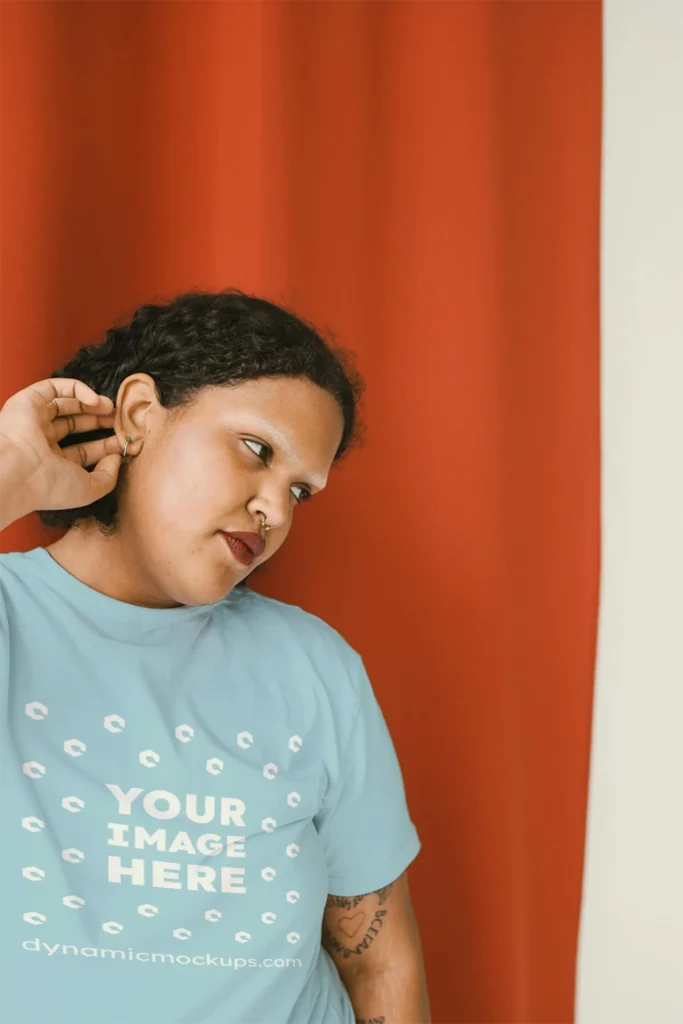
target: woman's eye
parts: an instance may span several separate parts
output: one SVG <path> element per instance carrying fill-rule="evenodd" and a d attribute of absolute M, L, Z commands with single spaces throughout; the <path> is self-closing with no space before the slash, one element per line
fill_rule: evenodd
<path fill-rule="evenodd" d="M 267 464 L 268 460 L 272 454 L 271 446 L 263 441 L 255 441 L 253 437 L 243 437 L 244 442 L 249 445 L 249 449 L 263 462 Z M 309 501 L 313 497 L 308 488 L 298 483 L 292 487 L 292 493 L 298 503 Z"/>
<path fill-rule="evenodd" d="M 270 448 L 268 446 L 261 442 L 249 439 L 244 439 L 245 444 L 251 445 L 253 444 L 258 446 L 264 449 L 268 452 L 270 452 Z M 257 456 L 263 461 L 265 462 L 265 459 L 257 452 Z"/>

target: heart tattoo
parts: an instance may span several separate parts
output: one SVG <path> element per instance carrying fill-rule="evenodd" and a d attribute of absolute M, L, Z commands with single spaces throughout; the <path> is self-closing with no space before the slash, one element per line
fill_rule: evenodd
<path fill-rule="evenodd" d="M 339 918 L 337 925 L 340 930 L 347 936 L 350 938 L 357 932 L 358 928 L 364 920 L 365 916 L 361 911 L 352 917 L 345 917 Z"/>

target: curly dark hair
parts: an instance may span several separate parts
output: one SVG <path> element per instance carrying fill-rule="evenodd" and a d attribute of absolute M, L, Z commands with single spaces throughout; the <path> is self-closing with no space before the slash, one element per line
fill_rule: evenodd
<path fill-rule="evenodd" d="M 50 376 L 76 378 L 115 401 L 122 380 L 136 372 L 148 373 L 154 380 L 161 405 L 172 408 L 190 405 L 205 386 L 232 385 L 263 377 L 288 376 L 308 379 L 333 396 L 343 412 L 344 430 L 334 461 L 339 461 L 354 446 L 360 443 L 363 426 L 358 419 L 358 404 L 366 384 L 351 362 L 351 354 L 325 339 L 315 326 L 283 306 L 232 288 L 215 293 L 193 290 L 178 295 L 166 304 L 144 304 L 135 310 L 129 322 L 109 328 L 102 342 L 81 347 L 69 361 Z M 43 526 L 69 528 L 81 520 L 95 519 L 101 532 L 109 535 L 117 531 L 117 487 L 111 492 L 87 506 L 73 509 L 37 510 Z M 114 429 L 100 429 L 68 436 L 59 442 L 62 447 L 111 435 Z"/>

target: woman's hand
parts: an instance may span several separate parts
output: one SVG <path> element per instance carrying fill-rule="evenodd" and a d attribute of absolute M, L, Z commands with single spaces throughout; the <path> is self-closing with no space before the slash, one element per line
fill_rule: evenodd
<path fill-rule="evenodd" d="M 115 414 L 112 399 L 98 394 L 82 381 L 71 378 L 50 378 L 35 383 L 11 396 L 0 409 L 0 466 L 3 504 L 9 511 L 2 516 L 2 526 L 31 511 L 83 507 L 112 491 L 116 484 L 121 463 L 121 446 L 116 435 L 61 449 L 57 442 L 70 433 L 79 433 L 113 426 Z M 91 473 L 84 466 L 96 464 Z"/>

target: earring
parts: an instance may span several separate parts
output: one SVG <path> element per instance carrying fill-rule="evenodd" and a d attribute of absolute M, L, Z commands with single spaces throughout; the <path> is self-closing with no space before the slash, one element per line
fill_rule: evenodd
<path fill-rule="evenodd" d="M 127 436 L 122 453 L 122 460 L 127 458 L 131 458 L 133 456 L 127 456 L 127 452 L 128 444 L 133 440 L 131 436 Z"/>

